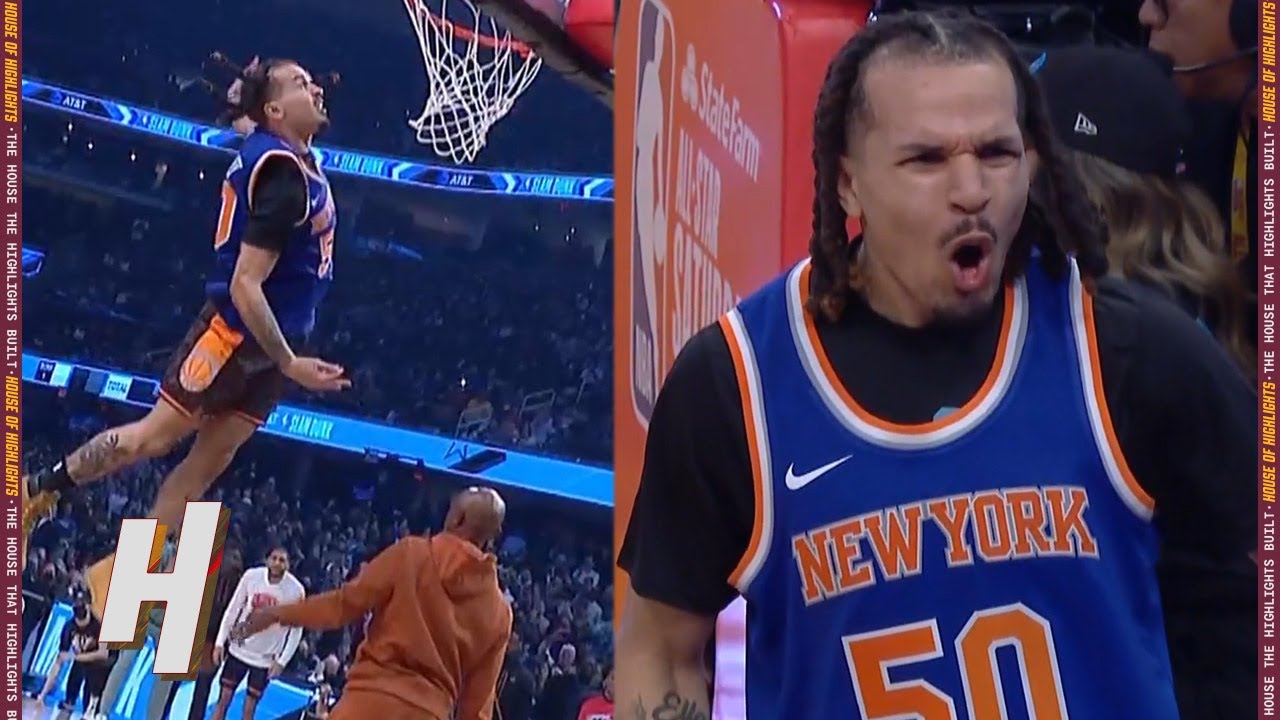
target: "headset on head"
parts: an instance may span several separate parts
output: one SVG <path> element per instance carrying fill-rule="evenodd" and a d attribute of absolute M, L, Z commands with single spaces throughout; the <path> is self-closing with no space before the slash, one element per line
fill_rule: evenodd
<path fill-rule="evenodd" d="M 1258 0 L 1232 0 L 1228 17 L 1230 37 L 1236 50 L 1221 58 L 1207 62 L 1184 66 L 1174 66 L 1173 73 L 1195 73 L 1219 67 L 1258 53 Z"/>
<path fill-rule="evenodd" d="M 1005 10 L 1011 11 L 1010 18 L 1026 17 L 1029 29 L 1035 23 L 1056 39 L 1048 44 L 1087 42 L 1086 35 L 1096 42 L 1118 42 L 1122 45 L 1132 45 L 1133 41 L 1119 38 L 1095 20 L 1103 4 L 1092 0 L 1042 0 L 1038 2 L 1005 3 L 998 0 L 879 0 L 874 5 L 874 15 L 906 10 L 949 8 L 971 11 L 995 22 Z M 1219 67 L 1258 53 L 1258 0 L 1232 0 L 1228 17 L 1228 29 L 1235 50 L 1227 56 L 1199 64 L 1172 67 L 1174 73 L 1194 73 Z M 1039 19 L 1032 24 L 1032 17 Z"/>

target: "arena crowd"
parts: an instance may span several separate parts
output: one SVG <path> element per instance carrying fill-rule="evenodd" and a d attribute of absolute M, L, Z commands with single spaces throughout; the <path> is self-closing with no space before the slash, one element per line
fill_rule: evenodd
<path fill-rule="evenodd" d="M 361 564 L 404 535 L 439 531 L 450 496 L 463 486 L 445 474 L 414 475 L 410 469 L 389 464 L 370 465 L 357 458 L 263 436 L 248 445 L 208 499 L 220 500 L 232 513 L 226 548 L 240 552 L 246 568 L 261 566 L 272 548 L 288 549 L 291 571 L 311 595 L 333 589 L 358 571 Z M 611 519 L 608 513 L 565 504 L 539 496 L 509 496 L 509 514 L 499 549 L 500 580 L 515 609 L 514 632 L 499 699 L 503 719 L 576 720 L 579 704 L 602 689 L 612 655 Z M 111 480 L 64 498 L 55 521 L 40 527 L 32 539 L 24 585 L 30 607 L 36 595 L 50 602 L 68 602 L 84 591 L 83 574 L 88 564 L 113 549 L 122 518 L 143 516 L 170 461 L 160 460 L 139 465 Z M 29 388 L 25 398 L 26 463 L 39 463 L 112 423 L 138 415 L 138 410 L 80 396 L 60 397 L 52 390 Z M 340 694 L 343 672 L 350 662 L 362 628 L 357 625 L 338 631 L 306 634 L 281 679 L 306 688 L 323 681 Z"/>

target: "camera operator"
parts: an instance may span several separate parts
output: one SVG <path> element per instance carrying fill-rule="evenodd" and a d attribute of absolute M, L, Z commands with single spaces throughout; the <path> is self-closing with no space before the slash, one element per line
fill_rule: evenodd
<path fill-rule="evenodd" d="M 312 697 L 312 701 L 304 716 L 308 720 L 325 720 L 329 715 L 330 710 L 340 697 L 345 680 L 345 669 L 335 655 L 331 654 L 324 658 L 315 671 L 308 677 L 308 681 L 315 686 Z"/>
<path fill-rule="evenodd" d="M 1256 66 L 1258 46 L 1257 0 L 1144 0 L 1138 18 L 1150 33 L 1149 48 L 1173 59 L 1175 78 L 1182 93 L 1190 100 L 1198 141 L 1187 148 L 1187 174 L 1214 199 L 1229 227 L 1232 257 L 1239 263 L 1248 287 L 1256 293 L 1257 207 L 1258 168 Z"/>
<path fill-rule="evenodd" d="M 58 657 L 50 671 L 38 698 L 41 703 L 54 688 L 61 675 L 62 667 L 68 662 L 73 664 L 68 677 L 66 695 L 59 704 L 60 718 L 69 718 L 79 702 L 86 716 L 90 716 L 91 708 L 96 708 L 100 700 L 115 659 L 115 654 L 104 645 L 99 645 L 98 639 L 101 629 L 99 621 L 90 614 L 87 594 L 80 593 L 73 600 L 73 619 L 65 624 L 61 634 Z"/>

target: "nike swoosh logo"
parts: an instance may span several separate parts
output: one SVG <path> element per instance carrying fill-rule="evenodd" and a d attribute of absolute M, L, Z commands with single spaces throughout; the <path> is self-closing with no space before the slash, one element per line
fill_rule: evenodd
<path fill-rule="evenodd" d="M 795 474 L 795 467 L 793 463 L 788 469 L 785 480 L 786 487 L 791 490 L 799 490 L 818 478 L 839 466 L 851 458 L 851 454 L 809 472 L 799 475 Z"/>

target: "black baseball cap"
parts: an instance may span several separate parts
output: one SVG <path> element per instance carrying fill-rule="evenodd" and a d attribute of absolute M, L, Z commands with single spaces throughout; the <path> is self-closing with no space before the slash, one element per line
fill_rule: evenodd
<path fill-rule="evenodd" d="M 1068 147 L 1138 173 L 1170 177 L 1180 173 L 1183 147 L 1192 134 L 1191 121 L 1187 108 L 1172 79 L 1172 67 L 1167 59 L 1146 50 L 1088 45 L 1048 49 L 1037 61 L 1033 69 L 1042 86 L 1056 133 Z"/>

